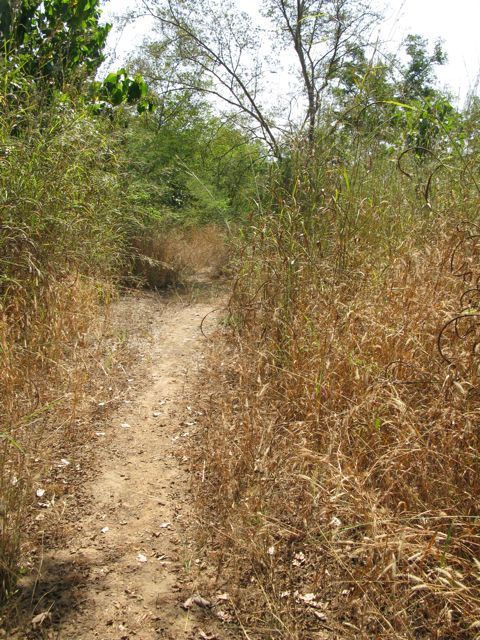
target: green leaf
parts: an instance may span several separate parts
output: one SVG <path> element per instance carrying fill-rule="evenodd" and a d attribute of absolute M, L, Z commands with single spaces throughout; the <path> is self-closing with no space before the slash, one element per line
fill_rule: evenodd
<path fill-rule="evenodd" d="M 137 102 L 142 96 L 142 89 L 140 85 L 135 81 L 130 81 L 127 91 L 127 101 L 129 104 L 133 104 Z"/>
<path fill-rule="evenodd" d="M 403 103 L 393 100 L 387 100 L 383 102 L 385 103 L 383 104 L 389 104 L 412 110 L 416 110 L 416 107 L 413 106 L 408 104 Z"/>
<path fill-rule="evenodd" d="M 16 448 L 21 452 L 24 453 L 24 451 L 20 444 L 11 436 L 5 432 L 1 432 L 3 433 L 0 433 L 0 439 L 7 441 L 10 444 Z"/>
<path fill-rule="evenodd" d="M 110 84 L 117 85 L 119 80 L 119 78 L 118 73 L 112 72 L 111 73 L 107 75 L 103 82 L 105 85 Z"/>
<path fill-rule="evenodd" d="M 125 99 L 125 94 L 122 88 L 118 87 L 112 92 L 110 97 L 110 101 L 112 105 L 117 106 L 121 104 Z"/>

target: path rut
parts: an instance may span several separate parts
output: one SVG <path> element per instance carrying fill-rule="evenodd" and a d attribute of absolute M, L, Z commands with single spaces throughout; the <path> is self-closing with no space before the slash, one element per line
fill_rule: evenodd
<path fill-rule="evenodd" d="M 99 437 L 103 450 L 97 455 L 98 474 L 87 486 L 86 509 L 74 526 L 66 548 L 47 553 L 44 559 L 44 569 L 54 571 L 64 586 L 74 592 L 74 606 L 64 612 L 53 637 L 59 640 L 135 640 L 226 638 L 208 610 L 197 606 L 185 612 L 180 605 L 186 597 L 194 595 L 195 588 L 190 567 L 203 563 L 194 555 L 185 535 L 192 517 L 189 495 L 188 459 L 188 438 L 195 425 L 195 409 L 189 406 L 190 390 L 200 370 L 206 341 L 200 330 L 201 321 L 218 303 L 167 303 L 155 295 L 128 302 L 139 306 L 149 329 L 145 335 L 136 337 L 138 350 L 143 355 L 132 380 L 128 398 L 110 419 L 110 433 Z"/>

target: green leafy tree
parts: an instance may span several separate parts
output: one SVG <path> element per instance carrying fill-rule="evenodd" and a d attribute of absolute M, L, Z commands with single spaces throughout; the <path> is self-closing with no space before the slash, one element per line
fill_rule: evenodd
<path fill-rule="evenodd" d="M 399 59 L 391 56 L 378 56 L 371 61 L 366 58 L 365 50 L 356 43 L 352 44 L 352 55 L 339 74 L 337 86 L 334 90 L 337 108 L 341 114 L 341 120 L 355 136 L 364 134 L 393 148 L 412 148 L 418 156 L 424 156 L 446 141 L 453 131 L 458 129 L 459 117 L 448 97 L 435 87 L 435 67 L 445 63 L 447 57 L 438 41 L 430 54 L 427 40 L 418 35 L 409 35 L 404 44 L 408 60 L 406 64 L 402 64 Z"/>
<path fill-rule="evenodd" d="M 11 0 L 2 0 L 1 11 L 1 30 L 0 35 L 3 52 L 9 57 L 15 57 L 26 75 L 42 81 L 45 85 L 62 90 L 67 83 L 80 85 L 88 77 L 93 75 L 104 59 L 103 51 L 111 25 L 100 25 L 100 0 L 45 0 L 41 3 L 36 0 L 22 0 L 18 2 Z"/>
<path fill-rule="evenodd" d="M 409 34 L 404 43 L 406 52 L 409 58 L 409 62 L 403 70 L 403 80 L 401 88 L 401 96 L 404 101 L 426 98 L 430 97 L 436 93 L 434 86 L 435 80 L 435 66 L 442 65 L 447 62 L 447 56 L 442 47 L 441 42 L 437 41 L 434 46 L 433 54 L 428 52 L 428 41 L 419 35 L 415 35 Z"/>
<path fill-rule="evenodd" d="M 404 44 L 409 61 L 402 71 L 402 80 L 399 86 L 399 100 L 408 104 L 412 108 L 404 111 L 404 117 L 405 143 L 407 147 L 412 147 L 420 158 L 433 151 L 440 146 L 445 146 L 455 130 L 460 137 L 460 119 L 459 114 L 452 104 L 448 96 L 440 91 L 435 86 L 436 75 L 435 66 L 446 64 L 447 56 L 443 50 L 440 42 L 436 42 L 430 54 L 427 40 L 418 35 L 409 35 L 406 39 Z"/>
<path fill-rule="evenodd" d="M 355 43 L 350 45 L 349 57 L 339 72 L 332 92 L 334 100 L 334 116 L 346 129 L 348 135 L 357 135 L 369 136 L 374 140 L 392 143 L 398 136 L 396 118 L 398 100 L 395 79 L 393 73 L 393 60 L 378 55 L 368 58 L 364 47 Z"/>
<path fill-rule="evenodd" d="M 151 214 L 165 221 L 186 223 L 216 221 L 240 217 L 247 210 L 255 189 L 255 179 L 265 166 L 260 144 L 250 142 L 245 133 L 220 117 L 214 114 L 208 104 L 188 95 L 182 97 L 177 94 L 173 97 L 169 96 L 157 97 L 158 107 L 153 114 L 148 113 L 142 118 L 131 118 L 125 133 L 125 149 L 131 180 L 131 192 L 136 205 L 150 210 Z"/>
<path fill-rule="evenodd" d="M 164 42 L 154 42 L 143 47 L 142 52 L 130 61 L 129 71 L 132 76 L 145 78 L 155 103 L 155 112 L 141 119 L 131 120 L 127 136 L 127 152 L 137 186 L 136 191 L 144 204 L 149 204 L 165 217 L 185 221 L 214 219 L 219 220 L 244 213 L 255 186 L 254 175 L 265 166 L 261 146 L 258 142 L 253 142 L 231 114 L 220 116 L 208 102 L 204 92 L 195 90 L 189 69 L 178 69 L 182 65 Z M 197 86 L 206 80 L 196 77 Z"/>

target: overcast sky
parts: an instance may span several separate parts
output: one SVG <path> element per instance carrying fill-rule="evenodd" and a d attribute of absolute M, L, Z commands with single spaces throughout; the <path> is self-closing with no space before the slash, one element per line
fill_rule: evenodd
<path fill-rule="evenodd" d="M 433 43 L 438 39 L 442 39 L 449 59 L 448 64 L 438 70 L 438 76 L 442 85 L 448 87 L 458 99 L 461 104 L 470 90 L 475 87 L 480 71 L 480 0 L 406 0 L 375 0 L 376 5 L 382 7 L 386 20 L 380 31 L 380 39 L 390 41 L 389 50 L 395 51 L 404 37 L 410 33 L 417 33 L 426 37 Z M 144 21 L 138 25 L 125 29 L 122 34 L 115 30 L 110 37 L 110 46 L 114 48 L 120 60 L 142 42 L 150 29 L 149 21 Z M 109 20 L 135 5 L 135 0 L 107 0 L 104 12 L 105 18 Z M 259 0 L 238 0 L 238 7 L 248 10 L 258 6 Z"/>

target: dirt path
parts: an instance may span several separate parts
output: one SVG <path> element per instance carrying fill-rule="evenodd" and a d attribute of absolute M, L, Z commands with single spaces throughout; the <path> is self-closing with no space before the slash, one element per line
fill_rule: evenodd
<path fill-rule="evenodd" d="M 149 329 L 135 337 L 143 362 L 135 365 L 127 398 L 111 418 L 106 434 L 96 434 L 103 449 L 96 462 L 100 471 L 87 486 L 87 498 L 79 520 L 73 524 L 66 548 L 45 555 L 44 570 L 56 576 L 60 602 L 55 603 L 62 619 L 54 622 L 54 635 L 47 635 L 60 640 L 138 640 L 227 638 L 226 632 L 219 629 L 211 611 L 195 604 L 187 612 L 180 607 L 187 597 L 197 594 L 191 567 L 201 566 L 203 561 L 195 557 L 185 536 L 191 516 L 188 477 L 188 437 L 195 425 L 195 408 L 188 405 L 192 400 L 190 390 L 201 365 L 206 341 L 200 331 L 201 319 L 219 305 L 218 301 L 187 304 L 180 301 L 166 302 L 159 297 L 145 296 L 123 304 L 133 304 Z"/>

